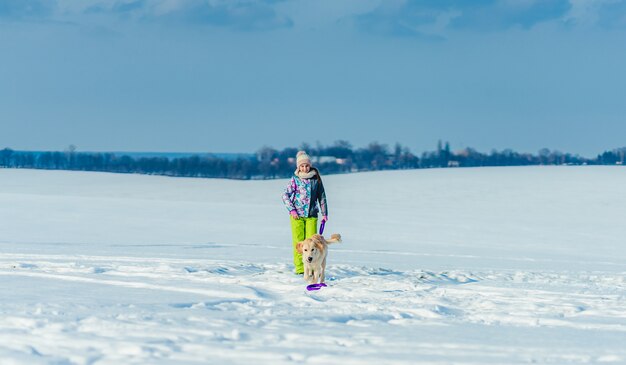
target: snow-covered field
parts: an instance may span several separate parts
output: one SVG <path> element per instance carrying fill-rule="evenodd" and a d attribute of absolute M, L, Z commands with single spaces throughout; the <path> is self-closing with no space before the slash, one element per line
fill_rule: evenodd
<path fill-rule="evenodd" d="M 330 247 L 328 289 L 307 293 L 303 279 L 292 274 L 289 221 L 279 196 L 288 181 L 234 181 L 93 173 L 0 169 L 0 364 L 527 364 L 626 363 L 626 167 L 529 167 L 419 170 L 352 174 L 324 177 L 330 212 L 326 233 L 341 233 L 345 242 Z"/>

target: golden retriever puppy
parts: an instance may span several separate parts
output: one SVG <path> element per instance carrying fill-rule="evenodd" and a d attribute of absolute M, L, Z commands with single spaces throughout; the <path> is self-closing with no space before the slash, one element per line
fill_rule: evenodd
<path fill-rule="evenodd" d="M 296 249 L 302 256 L 304 267 L 304 279 L 310 284 L 324 283 L 328 244 L 332 243 L 341 242 L 341 234 L 332 234 L 330 239 L 326 240 L 322 235 L 316 234 L 309 238 L 297 243 Z"/>

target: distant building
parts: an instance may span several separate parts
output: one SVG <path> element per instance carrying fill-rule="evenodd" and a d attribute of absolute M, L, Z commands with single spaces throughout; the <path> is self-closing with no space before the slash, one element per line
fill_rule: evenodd
<path fill-rule="evenodd" d="M 318 164 L 327 163 L 337 163 L 337 158 L 333 156 L 318 156 L 314 157 L 314 159 Z"/>
<path fill-rule="evenodd" d="M 347 159 L 341 159 L 337 158 L 334 156 L 312 156 L 311 158 L 312 162 L 316 164 L 331 163 L 336 163 L 340 165 L 347 163 Z M 296 159 L 290 156 L 287 160 L 289 164 L 294 164 L 296 163 Z"/>

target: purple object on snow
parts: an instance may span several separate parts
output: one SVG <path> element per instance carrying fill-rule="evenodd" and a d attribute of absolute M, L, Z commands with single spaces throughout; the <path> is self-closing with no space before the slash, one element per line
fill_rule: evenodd
<path fill-rule="evenodd" d="M 326 287 L 328 286 L 324 283 L 321 283 L 317 284 L 311 284 L 306 287 L 308 291 L 318 290 L 322 288 L 322 287 Z"/>
<path fill-rule="evenodd" d="M 324 220 L 322 220 L 320 227 L 320 231 L 319 233 L 320 235 L 323 234 L 324 229 L 326 221 Z"/>

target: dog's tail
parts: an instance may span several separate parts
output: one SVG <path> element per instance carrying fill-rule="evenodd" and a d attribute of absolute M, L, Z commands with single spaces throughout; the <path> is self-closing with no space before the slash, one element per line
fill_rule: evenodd
<path fill-rule="evenodd" d="M 339 234 L 332 234 L 330 239 L 325 241 L 327 241 L 327 243 L 335 243 L 342 242 L 341 235 Z"/>

